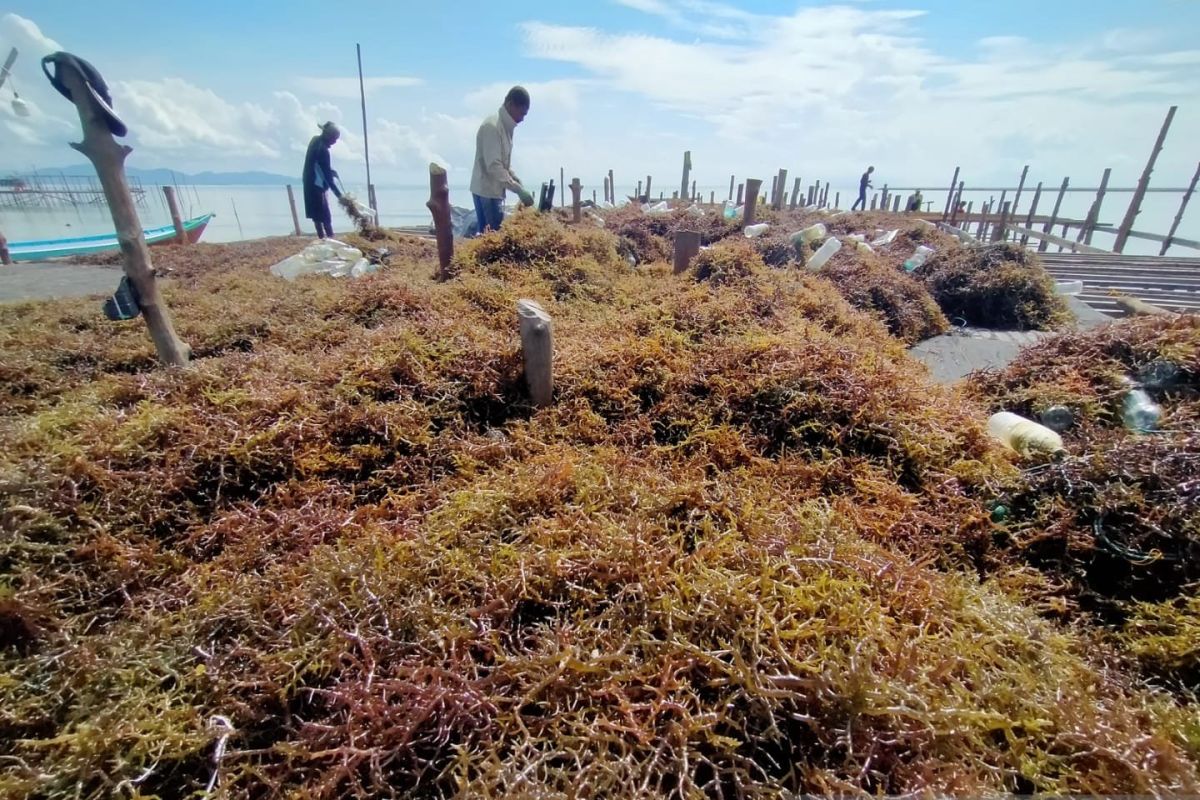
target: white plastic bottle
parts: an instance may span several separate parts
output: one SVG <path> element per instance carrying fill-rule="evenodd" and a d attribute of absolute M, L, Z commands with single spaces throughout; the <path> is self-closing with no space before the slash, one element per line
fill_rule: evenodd
<path fill-rule="evenodd" d="M 1125 395 L 1123 417 L 1126 427 L 1134 432 L 1145 433 L 1156 429 L 1162 413 L 1161 407 L 1153 401 L 1143 389 L 1133 389 Z"/>
<path fill-rule="evenodd" d="M 839 239 L 835 237 L 830 237 L 816 252 L 805 266 L 812 271 L 819 271 L 831 257 L 839 251 L 841 247 L 841 243 Z"/>
<path fill-rule="evenodd" d="M 1065 452 L 1062 438 L 1054 431 L 1038 423 L 1011 412 L 1002 411 L 992 415 L 989 419 L 987 428 L 990 435 L 1024 456 L 1039 454 L 1056 455 Z"/>
<path fill-rule="evenodd" d="M 748 238 L 754 238 L 764 233 L 770 227 L 768 223 L 758 223 L 746 227 L 744 230 L 744 235 Z"/>

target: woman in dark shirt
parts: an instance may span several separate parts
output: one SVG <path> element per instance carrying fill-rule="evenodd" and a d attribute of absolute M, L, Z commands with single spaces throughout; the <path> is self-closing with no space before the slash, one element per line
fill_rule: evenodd
<path fill-rule="evenodd" d="M 326 190 L 331 190 L 338 199 L 342 196 L 334 180 L 338 173 L 332 169 L 329 149 L 340 138 L 340 131 L 333 122 L 327 122 L 321 128 L 321 133 L 312 138 L 306 152 L 302 176 L 305 216 L 314 221 L 319 238 L 333 238 L 331 211 L 326 196 Z"/>

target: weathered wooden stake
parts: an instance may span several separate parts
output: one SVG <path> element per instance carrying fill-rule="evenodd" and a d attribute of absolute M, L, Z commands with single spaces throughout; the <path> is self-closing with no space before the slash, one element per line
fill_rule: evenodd
<path fill-rule="evenodd" d="M 949 190 L 946 203 L 946 207 L 943 214 L 943 221 L 947 218 L 949 214 L 952 202 L 954 197 L 955 187 L 958 181 L 960 171 L 960 167 L 956 166 Z"/>
<path fill-rule="evenodd" d="M 744 226 L 748 226 L 754 224 L 759 191 L 763 182 L 758 179 L 747 179 L 746 184 L 746 194 L 744 208 Z"/>
<path fill-rule="evenodd" d="M 430 184 L 430 197 L 426 205 L 432 215 L 437 246 L 439 267 L 437 275 L 438 280 L 447 280 L 449 276 L 449 269 L 453 253 L 453 229 L 451 219 L 447 170 L 432 161 L 429 166 Z"/>
<path fill-rule="evenodd" d="M 892 196 L 892 209 L 893 213 L 898 213 L 901 199 L 898 194 Z"/>
<path fill-rule="evenodd" d="M 963 182 L 960 181 L 956 191 L 952 196 L 949 220 L 951 225 L 957 227 L 958 222 L 959 208 L 961 201 L 961 197 L 963 189 Z"/>
<path fill-rule="evenodd" d="M 710 191 L 710 205 L 715 205 L 715 191 Z"/>
<path fill-rule="evenodd" d="M 737 187 L 736 200 L 736 205 L 740 207 L 743 203 L 744 184 L 739 183 Z"/>
<path fill-rule="evenodd" d="M 697 193 L 696 182 L 694 179 L 692 182 L 690 198 L 693 203 L 697 201 Z"/>
<path fill-rule="evenodd" d="M 1194 191 L 1200 178 L 1200 165 L 1199 163 L 1187 190 L 1182 197 L 1180 206 L 1165 240 L 1162 245 L 1160 252 L 1160 256 L 1165 255 L 1170 246 Z M 4 238 L 0 235 L 0 242 Z"/>
<path fill-rule="evenodd" d="M 646 180 L 645 199 L 647 203 L 651 196 L 651 187 L 652 177 L 648 174 Z M 661 192 L 660 195 L 661 198 Z"/>
<path fill-rule="evenodd" d="M 728 201 L 733 201 L 734 197 L 735 175 L 731 175 L 729 188 Z"/>
<path fill-rule="evenodd" d="M 874 211 L 877 207 L 879 195 L 877 193 L 873 194 L 871 199 L 870 210 Z"/>
<path fill-rule="evenodd" d="M 1020 200 L 1030 167 L 1027 164 L 1023 169 L 1012 205 L 1011 210 L 1014 217 L 1018 213 L 1018 209 Z"/>
<path fill-rule="evenodd" d="M 1084 223 L 1081 227 L 1076 241 L 1091 245 L 1095 226 L 1099 220 L 1099 215 L 1111 173 L 1111 168 L 1106 168 L 1103 174 L 1102 179 L 1095 198 Z"/>
<path fill-rule="evenodd" d="M 1032 230 L 1032 223 L 1038 207 L 1043 187 L 1042 182 L 1038 182 L 1034 196 L 1024 226 L 1026 230 Z M 1020 241 L 1021 247 L 1026 247 L 1028 242 L 1028 234 L 1023 234 Z"/>
<path fill-rule="evenodd" d="M 636 191 L 636 196 L 640 203 L 642 196 L 642 182 L 639 178 Z"/>
<path fill-rule="evenodd" d="M 673 274 L 679 274 L 687 270 L 693 258 L 699 253 L 701 241 L 699 231 L 693 231 L 681 230 L 676 233 L 674 241 L 673 266 Z"/>
<path fill-rule="evenodd" d="M 1007 239 L 1007 224 L 1011 211 L 1011 202 L 1005 201 L 1001 201 L 1001 209 L 1000 220 L 996 227 L 993 240 L 1002 242 Z"/>
<path fill-rule="evenodd" d="M 685 151 L 684 156 L 682 176 L 681 187 L 678 195 L 681 200 L 688 195 L 688 191 L 690 180 L 690 173 L 692 166 L 690 151 Z"/>
<path fill-rule="evenodd" d="M 581 221 L 581 195 L 582 185 L 578 177 L 574 177 L 570 186 L 572 194 L 572 216 L 573 222 L 578 223 Z"/>
<path fill-rule="evenodd" d="M 56 75 L 62 81 L 76 106 L 84 134 L 83 143 L 72 143 L 71 147 L 86 155 L 95 167 L 111 213 L 124 260 L 124 270 L 133 286 L 160 362 L 170 366 L 186 366 L 192 349 L 179 338 L 173 327 L 169 311 L 159 292 L 148 248 L 124 171 L 124 163 L 132 148 L 115 142 L 104 114 L 78 69 L 73 64 L 58 62 Z"/>
<path fill-rule="evenodd" d="M 290 209 L 294 227 L 294 235 L 301 236 L 302 234 L 292 184 L 287 185 L 287 191 Z"/>
<path fill-rule="evenodd" d="M 533 403 L 538 407 L 547 407 L 553 402 L 553 326 L 551 318 L 535 300 L 521 299 L 517 303 L 526 380 Z"/>
<path fill-rule="evenodd" d="M 1007 189 L 1003 190 L 999 201 L 994 208 L 1000 209 L 1001 214 L 995 225 L 991 226 L 989 229 L 991 233 L 991 241 L 995 241 L 998 234 L 999 234 L 1003 218 L 1002 213 L 1006 207 Z"/>
<path fill-rule="evenodd" d="M 1064 177 L 1054 205 L 1053 211 L 1049 219 L 1045 224 L 1043 228 L 1043 233 L 1052 233 L 1054 227 L 1057 221 L 1059 212 L 1066 192 L 1069 186 L 1069 177 Z M 1043 238 L 1038 247 L 1038 252 L 1046 252 L 1050 242 Z"/>
<path fill-rule="evenodd" d="M 775 201 L 777 196 L 778 188 L 778 174 L 772 177 L 770 194 L 768 196 L 771 207 L 774 208 Z"/>
<path fill-rule="evenodd" d="M 801 177 L 795 177 L 793 184 L 789 206 L 793 211 L 797 205 L 799 192 L 801 187 Z"/>
<path fill-rule="evenodd" d="M 10 265 L 13 263 L 8 246 L 7 240 L 2 232 L 0 232 L 0 265 Z"/>
<path fill-rule="evenodd" d="M 786 180 L 788 172 L 786 169 L 780 169 L 777 176 L 777 188 L 774 200 L 773 208 L 778 211 L 782 209 L 784 204 L 784 200 L 786 196 Z"/>
<path fill-rule="evenodd" d="M 885 183 L 881 192 L 880 210 L 887 211 L 889 206 L 889 191 L 888 184 Z"/>
<path fill-rule="evenodd" d="M 834 207 L 836 208 L 840 208 L 840 191 L 836 193 Z"/>
<path fill-rule="evenodd" d="M 369 207 L 377 213 L 374 218 L 377 223 L 379 216 L 378 217 L 379 210 L 376 195 L 375 186 L 373 183 L 368 183 L 368 201 Z"/>
<path fill-rule="evenodd" d="M 1161 151 L 1178 106 L 1171 106 L 1161 128 L 1153 149 L 1144 169 L 1117 234 L 1113 247 L 1114 251 L 1118 253 L 1122 253 L 1132 229 L 1148 187 L 1153 169 L 1158 156 Z"/>
<path fill-rule="evenodd" d="M 597 190 L 593 189 L 592 194 L 592 201 L 594 205 L 596 202 L 596 191 Z"/>
<path fill-rule="evenodd" d="M 609 197 L 609 202 L 615 205 L 617 202 L 614 177 L 612 168 L 608 172 L 608 180 L 610 199 Z"/>
<path fill-rule="evenodd" d="M 180 245 L 185 246 L 190 244 L 184 227 L 177 200 L 173 186 L 162 186 L 163 190 L 176 235 L 175 243 Z"/>
<path fill-rule="evenodd" d="M 559 187 L 566 187 L 565 179 L 565 175 L 564 168 L 560 166 L 560 178 Z M 560 208 L 565 208 L 565 200 L 566 192 L 564 191 L 560 193 Z"/>
<path fill-rule="evenodd" d="M 830 189 L 830 182 L 826 180 L 822 196 L 820 205 L 823 207 L 828 207 L 828 196 Z"/>
<path fill-rule="evenodd" d="M 604 202 L 609 202 L 609 188 L 607 176 L 604 176 L 602 179 L 603 184 Z"/>

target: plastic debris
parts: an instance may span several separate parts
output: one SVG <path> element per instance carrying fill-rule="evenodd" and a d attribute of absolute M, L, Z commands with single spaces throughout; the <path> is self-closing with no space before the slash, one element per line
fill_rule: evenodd
<path fill-rule="evenodd" d="M 767 231 L 770 226 L 768 223 L 759 223 L 748 226 L 744 229 L 744 235 L 748 238 L 754 238 L 761 235 Z"/>
<path fill-rule="evenodd" d="M 1055 287 L 1056 293 L 1062 295 L 1077 295 L 1083 292 L 1083 282 L 1079 280 L 1074 280 L 1070 281 L 1060 281 L 1056 282 Z"/>
<path fill-rule="evenodd" d="M 879 236 L 870 242 L 871 245 L 875 247 L 884 246 L 892 243 L 900 231 L 897 229 L 893 229 Z"/>
<path fill-rule="evenodd" d="M 1124 401 L 1123 419 L 1127 428 L 1138 433 L 1147 433 L 1156 429 L 1162 414 L 1162 408 L 1151 399 L 1149 395 L 1142 389 L 1132 389 L 1126 395 Z"/>
<path fill-rule="evenodd" d="M 1040 415 L 1040 420 L 1042 424 L 1054 431 L 1060 433 L 1070 428 L 1074 423 L 1074 413 L 1067 407 L 1063 405 L 1054 405 L 1045 409 Z"/>
<path fill-rule="evenodd" d="M 932 248 L 923 245 L 917 247 L 912 256 L 904 262 L 904 269 L 908 272 L 912 272 L 926 262 L 929 256 L 935 252 Z"/>
<path fill-rule="evenodd" d="M 833 255 L 839 251 L 841 247 L 841 243 L 839 239 L 835 237 L 831 237 L 821 246 L 807 263 L 807 268 L 812 271 L 818 271 Z"/>
<path fill-rule="evenodd" d="M 356 277 L 376 271 L 378 267 L 365 258 L 360 250 L 334 239 L 325 239 L 310 244 L 299 253 L 273 265 L 270 269 L 271 274 L 291 281 L 302 275 L 319 274 L 335 277 Z"/>
<path fill-rule="evenodd" d="M 992 415 L 987 426 L 989 434 L 1021 455 L 1026 457 L 1038 454 L 1055 455 L 1065 453 L 1063 442 L 1058 433 L 1043 425 L 1013 413 L 1002 411 Z"/>

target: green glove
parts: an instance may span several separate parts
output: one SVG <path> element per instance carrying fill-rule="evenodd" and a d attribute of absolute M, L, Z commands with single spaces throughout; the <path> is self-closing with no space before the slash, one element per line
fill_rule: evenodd
<path fill-rule="evenodd" d="M 517 192 L 519 198 L 522 205 L 528 207 L 532 207 L 534 204 L 534 199 L 531 193 L 521 187 Z"/>

